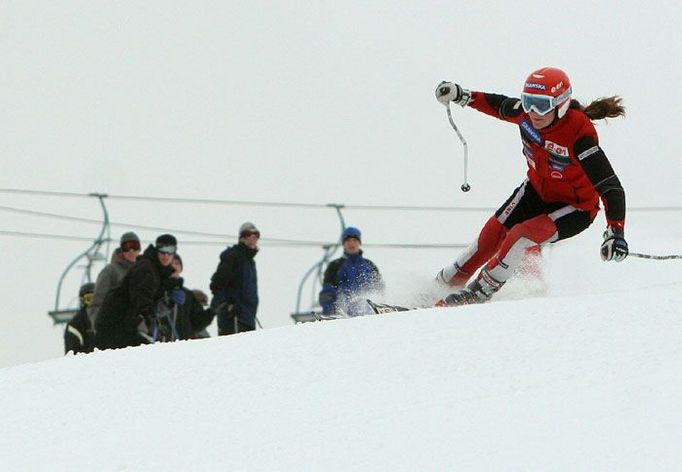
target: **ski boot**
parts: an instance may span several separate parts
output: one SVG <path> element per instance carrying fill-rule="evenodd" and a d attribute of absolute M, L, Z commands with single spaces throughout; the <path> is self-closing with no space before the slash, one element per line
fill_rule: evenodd
<path fill-rule="evenodd" d="M 483 270 L 475 280 L 465 287 L 449 295 L 435 304 L 438 307 L 446 307 L 482 303 L 489 301 L 494 293 L 498 291 L 504 283 L 493 279 L 487 271 Z"/>
<path fill-rule="evenodd" d="M 470 277 L 469 273 L 464 272 L 458 264 L 456 263 L 440 270 L 435 279 L 436 284 L 443 287 L 463 287 Z"/>

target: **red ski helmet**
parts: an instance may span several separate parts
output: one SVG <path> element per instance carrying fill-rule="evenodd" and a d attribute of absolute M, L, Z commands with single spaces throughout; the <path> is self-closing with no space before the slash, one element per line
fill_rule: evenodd
<path fill-rule="evenodd" d="M 567 74 L 560 69 L 552 67 L 545 67 L 532 72 L 525 81 L 521 98 L 524 111 L 528 114 L 531 110 L 543 116 L 557 108 L 558 114 L 558 118 L 562 118 L 569 109 L 572 90 L 570 80 Z"/>

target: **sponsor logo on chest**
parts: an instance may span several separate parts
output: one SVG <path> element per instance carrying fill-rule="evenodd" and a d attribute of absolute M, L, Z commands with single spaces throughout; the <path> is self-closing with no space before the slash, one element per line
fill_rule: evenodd
<path fill-rule="evenodd" d="M 528 120 L 525 119 L 521 121 L 520 126 L 523 135 L 524 135 L 531 141 L 541 147 L 544 139 L 540 132 L 535 128 L 532 125 Z"/>
<path fill-rule="evenodd" d="M 544 147 L 548 152 L 554 155 L 562 157 L 569 157 L 569 152 L 567 147 L 559 145 L 549 140 L 545 140 Z"/>

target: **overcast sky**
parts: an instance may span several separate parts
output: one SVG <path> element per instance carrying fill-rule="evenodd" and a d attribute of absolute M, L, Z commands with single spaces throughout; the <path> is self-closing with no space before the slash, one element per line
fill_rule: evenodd
<path fill-rule="evenodd" d="M 0 187 L 62 192 L 280 202 L 497 207 L 524 178 L 525 165 L 516 128 L 469 110 L 456 110 L 455 118 L 469 143 L 471 193 L 459 192 L 462 177 L 461 148 L 432 92 L 441 80 L 454 80 L 469 88 L 515 95 L 530 71 L 547 64 L 564 68 L 572 79 L 574 96 L 584 102 L 612 94 L 623 95 L 629 117 L 598 125 L 601 142 L 626 189 L 630 207 L 680 205 L 676 91 L 681 79 L 679 27 L 682 12 L 678 2 L 579 2 L 551 7 L 545 2 L 388 2 L 184 2 L 169 0 L 140 2 L 46 1 L 3 2 L 0 18 L 0 146 L 3 163 Z M 0 259 L 5 275 L 0 295 L 4 327 L 0 340 L 0 366 L 60 356 L 62 327 L 52 327 L 46 310 L 53 308 L 58 278 L 68 263 L 89 245 L 85 242 L 21 237 L 0 233 Z M 340 228 L 333 210 L 136 202 L 111 198 L 107 203 L 112 221 L 124 224 L 111 228 L 114 239 L 129 228 L 150 242 L 160 231 L 138 229 L 141 225 L 233 235 L 243 221 L 252 220 L 271 238 L 334 241 Z M 362 227 L 366 243 L 464 243 L 474 237 L 488 213 L 346 210 L 346 223 Z M 257 259 L 262 300 L 259 316 L 264 327 L 287 325 L 301 277 L 322 255 L 321 248 L 283 248 L 264 245 Z M 366 253 L 383 271 L 390 288 L 420 284 L 457 255 L 457 250 L 392 250 L 376 248 Z M 100 219 L 101 211 L 96 199 L 45 197 L 0 192 L 0 206 Z M 0 230 L 96 237 L 99 227 L 1 210 Z M 188 286 L 205 289 L 226 240 L 203 246 L 182 246 L 182 241 L 199 237 L 180 236 Z M 65 282 L 66 299 L 78 290 L 80 270 Z M 604 217 L 600 215 L 593 231 L 596 250 Z M 637 232 L 635 214 L 627 219 L 629 235 Z"/>

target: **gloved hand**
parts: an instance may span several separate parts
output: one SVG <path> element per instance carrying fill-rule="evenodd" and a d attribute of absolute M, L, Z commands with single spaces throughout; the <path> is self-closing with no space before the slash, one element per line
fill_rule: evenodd
<path fill-rule="evenodd" d="M 330 284 L 326 283 L 323 287 L 319 295 L 318 299 L 321 306 L 325 314 L 329 314 L 334 313 L 336 308 L 335 304 L 337 297 L 336 288 Z"/>
<path fill-rule="evenodd" d="M 229 303 L 226 308 L 228 316 L 232 318 L 237 317 L 239 317 L 239 308 L 237 304 L 235 303 Z"/>
<path fill-rule="evenodd" d="M 211 302 L 211 306 L 214 307 L 218 307 L 223 304 L 226 303 L 226 295 L 224 291 L 222 290 L 218 290 L 214 292 L 212 301 Z"/>
<path fill-rule="evenodd" d="M 184 304 L 186 300 L 186 296 L 184 291 L 178 288 L 176 288 L 171 291 L 169 295 L 169 299 L 175 304 L 178 305 L 182 305 Z"/>
<path fill-rule="evenodd" d="M 604 240 L 601 246 L 601 256 L 602 260 L 607 261 L 613 260 L 619 262 L 625 259 L 628 254 L 628 245 L 624 237 L 624 229 L 617 227 L 609 227 L 604 233 Z"/>
<path fill-rule="evenodd" d="M 453 102 L 463 107 L 469 103 L 471 99 L 471 92 L 457 84 L 443 81 L 436 87 L 435 95 L 438 101 L 445 106 L 448 106 L 448 102 Z"/>

